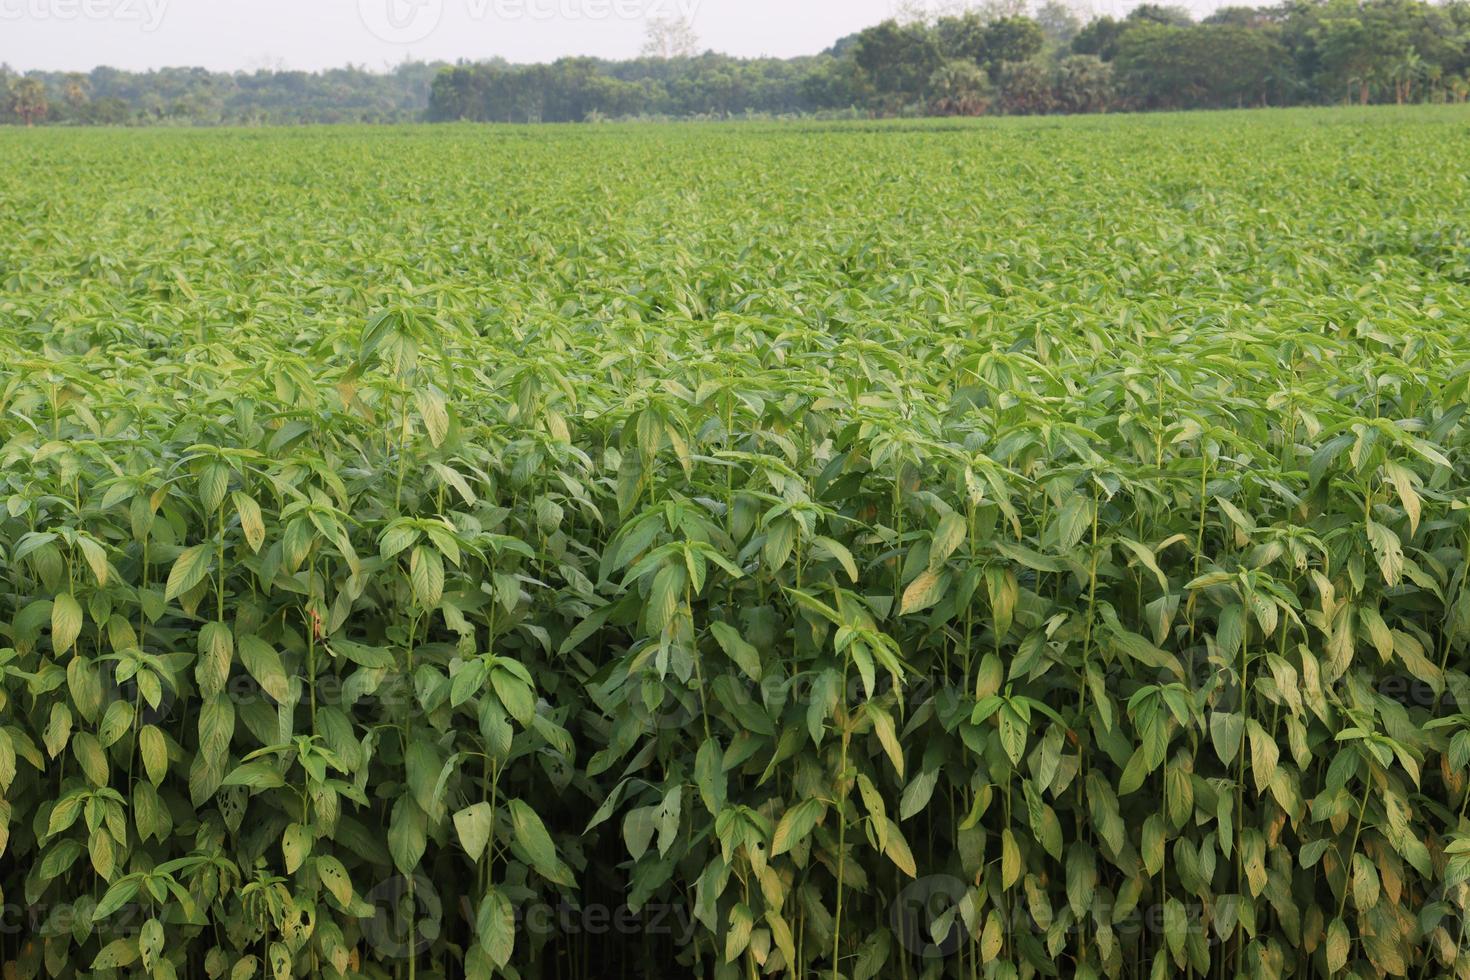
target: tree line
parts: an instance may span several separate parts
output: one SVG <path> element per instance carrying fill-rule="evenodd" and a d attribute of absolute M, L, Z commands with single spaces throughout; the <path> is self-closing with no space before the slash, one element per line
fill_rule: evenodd
<path fill-rule="evenodd" d="M 89 72 L 29 72 L 21 75 L 0 65 L 0 123 L 71 125 L 242 125 L 332 123 L 386 123 L 420 121 L 424 118 L 432 81 L 443 65 L 409 61 L 384 73 L 356 67 L 314 72 L 263 69 L 249 72 L 223 73 L 197 68 L 170 68 L 136 73 L 102 66 Z"/>
<path fill-rule="evenodd" d="M 1049 1 L 1030 14 L 994 4 L 939 18 L 886 21 L 847 38 L 819 56 L 791 59 L 738 59 L 716 54 L 613 62 L 579 57 L 537 66 L 486 62 L 445 67 L 432 82 L 429 119 L 513 122 L 561 122 L 612 117 L 700 117 L 846 113 L 864 116 L 1018 114 L 1352 103 L 1464 102 L 1470 93 L 1470 2 L 1434 4 L 1418 0 L 1291 0 L 1274 7 L 1227 7 L 1198 22 L 1184 9 L 1145 3 L 1121 19 L 1103 15 L 1083 25 L 1063 4 Z"/>
<path fill-rule="evenodd" d="M 1060 0 L 1048 0 L 1028 13 L 1019 0 L 992 0 L 985 6 L 949 15 L 889 20 L 846 38 L 818 55 L 784 59 L 694 53 L 692 35 L 660 25 L 643 57 L 618 61 L 576 56 L 529 66 L 501 60 L 447 64 L 407 63 L 383 74 L 356 67 L 318 73 L 283 71 L 222 73 L 176 68 L 137 74 L 103 67 L 88 73 L 11 72 L 0 66 L 0 122 L 74 124 L 230 124 L 433 121 L 572 122 L 637 118 L 715 118 L 800 115 L 853 116 L 1023 114 L 1356 103 L 1464 102 L 1470 95 L 1470 0 L 1290 0 L 1273 7 L 1228 7 L 1198 21 L 1182 8 L 1145 4 L 1120 19 L 1104 15 L 1083 24 Z"/>

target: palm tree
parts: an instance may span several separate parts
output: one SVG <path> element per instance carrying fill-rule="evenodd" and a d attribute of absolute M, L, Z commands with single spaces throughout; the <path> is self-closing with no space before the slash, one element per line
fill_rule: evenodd
<path fill-rule="evenodd" d="M 1425 62 L 1412 45 L 1390 69 L 1391 78 L 1394 84 L 1396 104 L 1402 105 L 1411 100 L 1412 96 L 1414 81 L 1422 76 L 1425 70 Z"/>
<path fill-rule="evenodd" d="M 33 126 L 36 121 L 44 119 L 49 108 L 44 87 L 39 80 L 32 78 L 19 78 L 10 85 L 9 103 L 11 112 L 24 121 L 27 127 Z"/>
<path fill-rule="evenodd" d="M 64 97 L 68 107 L 73 115 L 80 115 L 90 99 L 91 83 L 87 76 L 78 72 L 68 73 L 65 80 Z"/>
<path fill-rule="evenodd" d="M 933 110 L 942 115 L 954 115 L 973 116 L 983 114 L 989 104 L 990 88 L 988 77 L 984 71 L 972 62 L 953 59 L 937 70 L 930 80 L 930 88 L 933 95 Z"/>

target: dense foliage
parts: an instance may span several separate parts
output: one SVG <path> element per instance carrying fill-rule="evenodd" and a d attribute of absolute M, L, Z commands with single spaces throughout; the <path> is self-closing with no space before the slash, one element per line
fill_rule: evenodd
<path fill-rule="evenodd" d="M 6 977 L 544 976 L 1465 976 L 1470 783 L 1470 500 L 1466 421 L 1470 301 L 1466 115 L 1446 108 L 823 127 L 0 133 L 0 583 L 0 960 Z"/>
<path fill-rule="evenodd" d="M 263 71 L 230 74 L 180 68 L 140 74 L 100 68 L 91 72 L 10 74 L 0 65 L 0 122 L 72 124 L 229 124 L 410 121 L 555 122 L 644 118 L 1029 114 L 1357 103 L 1463 102 L 1470 97 L 1470 4 L 1463 0 L 1289 0 L 1271 8 L 1227 7 L 1197 23 L 1182 9 L 1144 3 L 1122 19 L 1099 17 L 1084 26 L 1061 0 L 1046 0 L 1029 15 L 1018 0 L 990 0 L 964 14 L 876 25 L 812 57 L 743 59 L 712 53 L 615 61 L 573 56 L 548 64 L 515 64 L 501 59 L 450 66 L 407 63 L 384 75 L 352 68 L 322 73 Z"/>

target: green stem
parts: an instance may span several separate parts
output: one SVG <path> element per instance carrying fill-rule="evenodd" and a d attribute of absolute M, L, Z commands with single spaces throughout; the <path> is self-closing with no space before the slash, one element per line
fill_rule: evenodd
<path fill-rule="evenodd" d="M 1372 784 L 1370 780 L 1365 780 L 1364 789 L 1357 816 L 1352 842 L 1344 864 L 1344 882 L 1336 917 L 1341 919 L 1344 913 L 1352 875 L 1351 863 L 1356 853 L 1356 849 L 1360 836 Z"/>
<path fill-rule="evenodd" d="M 840 791 L 835 794 L 838 813 L 839 838 L 838 845 L 836 902 L 833 933 L 831 980 L 839 980 L 841 930 L 843 911 L 843 893 L 845 878 L 845 843 L 847 824 L 844 804 L 846 799 L 845 783 L 848 764 L 848 754 L 851 732 L 847 710 L 844 705 L 842 722 L 843 731 L 837 787 Z M 843 691 L 847 689 L 847 670 L 844 664 Z"/>

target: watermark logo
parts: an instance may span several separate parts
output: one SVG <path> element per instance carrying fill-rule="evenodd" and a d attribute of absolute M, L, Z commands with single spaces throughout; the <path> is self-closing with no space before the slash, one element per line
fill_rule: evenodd
<path fill-rule="evenodd" d="M 359 14 L 363 24 L 374 36 L 383 41 L 396 44 L 412 44 L 426 39 L 437 29 L 443 17 L 444 7 L 443 0 L 358 0 Z"/>
<path fill-rule="evenodd" d="M 150 33 L 157 30 L 165 17 L 170 0 L 0 0 L 0 21 L 9 22 L 31 21 L 68 23 L 80 21 L 106 21 L 136 24 L 142 31 Z"/>
<path fill-rule="evenodd" d="M 391 960 L 411 959 L 426 951 L 440 935 L 444 920 L 444 908 L 437 891 L 424 874 L 416 873 L 411 878 L 400 875 L 380 883 L 364 896 L 367 903 L 373 907 L 374 913 L 364 926 L 364 933 L 369 945 L 378 957 Z"/>
<path fill-rule="evenodd" d="M 106 659 L 98 664 L 97 676 L 101 686 L 102 703 L 105 707 L 119 701 L 134 706 L 137 725 L 163 725 L 171 717 L 177 699 L 176 682 L 165 678 L 150 667 L 117 659 Z"/>
<path fill-rule="evenodd" d="M 967 894 L 967 887 L 961 879 L 948 875 L 932 875 L 913 881 L 898 894 L 890 907 L 890 926 L 901 947 L 910 954 L 926 960 L 944 959 L 958 951 L 965 938 L 965 928 L 958 909 Z"/>

